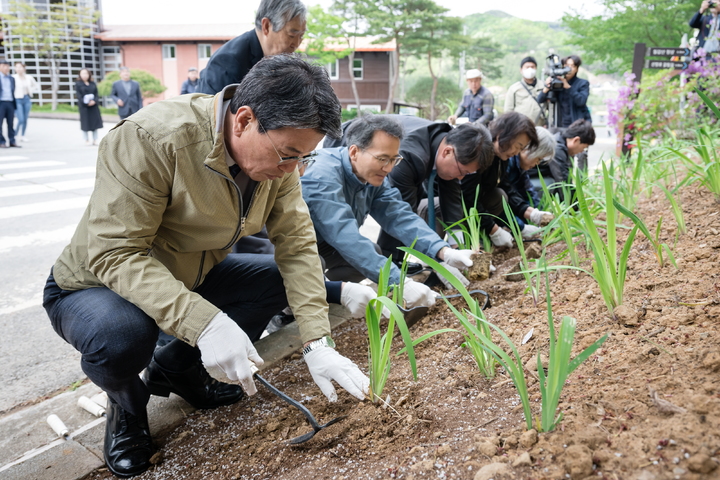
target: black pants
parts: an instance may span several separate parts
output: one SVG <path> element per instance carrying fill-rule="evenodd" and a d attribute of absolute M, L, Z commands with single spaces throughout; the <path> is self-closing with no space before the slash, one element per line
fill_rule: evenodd
<path fill-rule="evenodd" d="M 159 328 L 155 321 L 139 308 L 108 288 L 100 287 L 74 291 L 61 290 L 51 274 L 45 287 L 43 305 L 47 312 L 54 330 L 66 341 L 82 354 L 81 367 L 90 379 L 126 410 L 135 415 L 143 414 L 150 395 L 149 391 L 138 375 L 150 363 L 158 338 Z M 209 272 L 204 281 L 195 291 L 233 319 L 246 333 L 252 341 L 259 339 L 270 318 L 288 305 L 283 282 L 272 256 L 231 254 Z M 200 358 L 200 350 L 176 338 L 161 348 L 170 350 L 162 353 L 164 359 L 174 358 L 178 371 Z"/>
<path fill-rule="evenodd" d="M 6 140 L 2 134 L 2 123 L 4 119 L 7 123 L 8 141 L 11 146 L 16 143 L 15 139 L 14 122 L 15 103 L 12 101 L 0 101 L 0 144 L 6 144 Z"/>

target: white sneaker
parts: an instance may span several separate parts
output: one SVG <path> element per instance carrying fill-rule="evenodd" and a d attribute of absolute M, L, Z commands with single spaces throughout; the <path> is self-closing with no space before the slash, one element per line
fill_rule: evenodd
<path fill-rule="evenodd" d="M 27 142 L 30 140 L 26 137 L 22 137 L 21 140 L 23 142 Z"/>

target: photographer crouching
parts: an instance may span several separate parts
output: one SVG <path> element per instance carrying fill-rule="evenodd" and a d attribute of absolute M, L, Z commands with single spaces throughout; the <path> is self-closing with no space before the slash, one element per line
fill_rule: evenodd
<path fill-rule="evenodd" d="M 559 57 L 554 54 L 548 57 L 545 72 L 546 76 L 545 87 L 538 96 L 538 103 L 550 102 L 550 113 L 548 117 L 550 128 L 566 128 L 579 119 L 584 119 L 592 123 L 591 115 L 587 105 L 590 89 L 589 82 L 577 76 L 578 70 L 582 63 L 580 57 L 576 55 L 571 55 L 559 61 Z M 578 167 L 583 170 L 587 170 L 587 152 L 585 151 L 577 155 Z"/>

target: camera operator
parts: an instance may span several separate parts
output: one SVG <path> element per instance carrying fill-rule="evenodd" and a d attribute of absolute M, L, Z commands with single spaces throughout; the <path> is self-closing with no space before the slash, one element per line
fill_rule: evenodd
<path fill-rule="evenodd" d="M 689 23 L 689 27 L 699 29 L 697 38 L 699 47 L 704 49 L 708 54 L 720 52 L 718 35 L 720 31 L 718 16 L 720 10 L 717 0 L 703 0 L 698 12 L 694 14 Z"/>
<path fill-rule="evenodd" d="M 567 72 L 561 75 L 551 76 L 546 79 L 545 87 L 538 97 L 538 102 L 542 103 L 548 100 L 552 103 L 553 111 L 549 127 L 566 128 L 579 119 L 584 119 L 592 123 L 591 116 L 587 104 L 590 89 L 588 81 L 577 76 L 578 70 L 582 63 L 580 57 L 571 55 L 562 59 L 562 65 Z M 578 167 L 583 170 L 587 170 L 587 153 L 583 152 L 578 157 Z"/>
<path fill-rule="evenodd" d="M 544 109 L 538 101 L 537 98 L 542 89 L 543 84 L 537 81 L 536 75 L 537 71 L 537 63 L 534 57 L 526 56 L 520 63 L 520 68 L 522 79 L 509 87 L 506 95 L 504 112 L 516 111 L 525 115 L 533 121 L 535 125 L 542 126 L 547 125 L 547 119 L 544 112 Z"/>

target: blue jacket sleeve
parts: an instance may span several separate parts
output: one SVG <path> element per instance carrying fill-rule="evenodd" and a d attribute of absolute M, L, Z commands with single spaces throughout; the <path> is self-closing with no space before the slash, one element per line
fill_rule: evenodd
<path fill-rule="evenodd" d="M 359 226 L 350 206 L 346 200 L 342 189 L 343 183 L 341 168 L 338 175 L 330 176 L 327 170 L 322 175 L 314 176 L 305 175 L 302 179 L 302 189 L 303 197 L 309 208 L 311 217 L 319 237 L 338 251 L 345 260 L 373 282 L 377 282 L 380 271 L 387 259 L 376 252 L 373 242 L 360 234 Z M 391 282 L 398 283 L 400 272 L 396 265 L 392 265 Z"/>
<path fill-rule="evenodd" d="M 403 200 L 398 189 L 392 187 L 386 179 L 382 186 L 378 190 L 378 194 L 372 200 L 370 215 L 380 224 L 383 229 L 393 237 L 403 242 L 406 246 L 410 246 L 417 239 L 414 248 L 434 259 L 440 249 L 449 245 L 438 236 L 427 224 L 424 220 L 411 209 L 408 203 Z"/>
<path fill-rule="evenodd" d="M 702 16 L 703 16 L 698 10 L 693 16 L 689 22 L 689 27 L 694 28 L 701 29 L 703 25 L 702 24 Z"/>
<path fill-rule="evenodd" d="M 138 109 L 144 108 L 143 107 L 143 99 L 141 90 L 140 85 L 138 82 L 136 82 L 138 87 L 136 91 L 136 93 L 138 104 Z"/>
<path fill-rule="evenodd" d="M 111 97 L 115 103 L 118 103 L 119 100 L 121 100 L 118 94 L 117 86 L 117 82 L 114 82 L 112 86 L 111 93 Z"/>
<path fill-rule="evenodd" d="M 570 94 L 574 105 L 579 106 L 585 106 L 587 102 L 589 95 L 589 82 L 584 79 L 578 79 L 577 89 L 570 89 Z M 582 80 L 582 82 L 578 81 Z"/>

